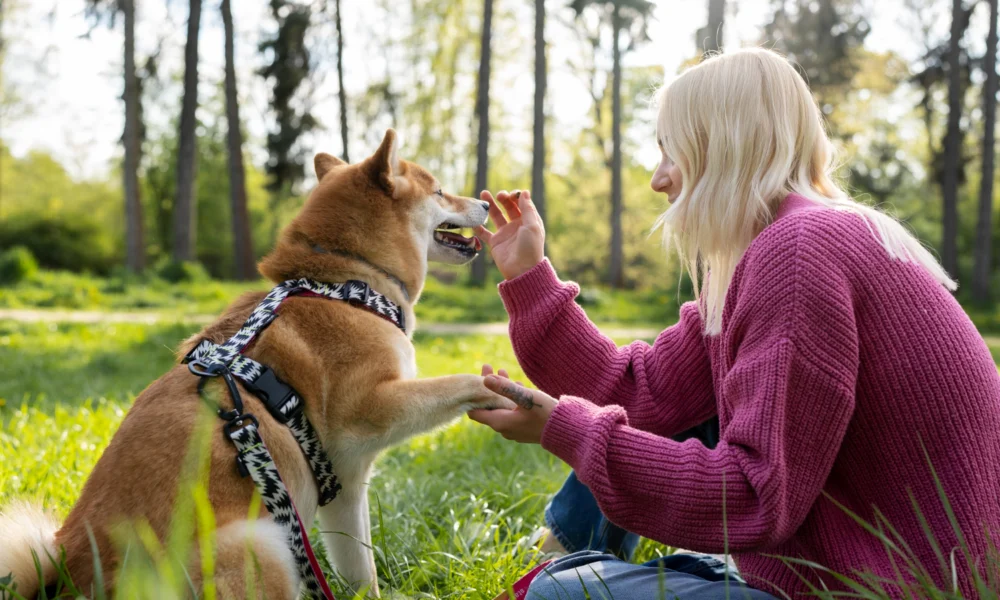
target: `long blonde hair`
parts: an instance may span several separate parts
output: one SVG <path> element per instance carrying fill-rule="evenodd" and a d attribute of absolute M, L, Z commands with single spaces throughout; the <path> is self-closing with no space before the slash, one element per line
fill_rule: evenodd
<path fill-rule="evenodd" d="M 832 179 L 833 148 L 825 131 L 819 109 L 804 80 L 786 59 L 773 51 L 754 48 L 716 55 L 689 69 L 658 92 L 659 109 L 657 137 L 668 156 L 676 163 L 683 176 L 682 191 L 666 212 L 658 218 L 667 247 L 674 244 L 693 281 L 707 335 L 721 332 L 724 300 L 736 266 L 753 239 L 772 221 L 782 200 L 793 192 L 828 207 L 851 211 L 864 217 L 872 231 L 891 258 L 923 265 L 943 286 L 953 290 L 957 286 L 931 253 L 893 217 L 853 200 Z"/>

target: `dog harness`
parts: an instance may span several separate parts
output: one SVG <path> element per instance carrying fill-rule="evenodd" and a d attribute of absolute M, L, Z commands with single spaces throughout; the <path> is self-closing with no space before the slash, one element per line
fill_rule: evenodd
<path fill-rule="evenodd" d="M 366 309 L 391 322 L 405 332 L 405 321 L 403 309 L 363 282 L 354 280 L 336 284 L 326 284 L 303 278 L 287 281 L 273 288 L 255 308 L 237 333 L 220 345 L 204 339 L 182 360 L 193 374 L 199 377 L 198 390 L 200 395 L 209 378 L 222 377 L 233 399 L 234 408 L 228 411 L 218 406 L 218 415 L 224 420 L 223 433 L 237 448 L 237 467 L 242 477 L 251 476 L 274 522 L 285 530 L 301 580 L 309 598 L 334 599 L 308 539 L 306 525 L 302 521 L 260 434 L 258 420 L 245 410 L 235 378 L 261 400 L 273 418 L 289 428 L 309 463 L 319 491 L 319 505 L 324 506 L 334 499 L 341 487 L 315 430 L 304 414 L 304 404 L 296 391 L 277 377 L 273 370 L 243 355 L 258 334 L 277 318 L 281 302 L 294 295 L 343 301 Z"/>

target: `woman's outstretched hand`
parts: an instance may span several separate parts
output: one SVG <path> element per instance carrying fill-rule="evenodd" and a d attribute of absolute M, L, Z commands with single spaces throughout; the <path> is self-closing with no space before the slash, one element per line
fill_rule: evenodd
<path fill-rule="evenodd" d="M 507 439 L 523 443 L 540 443 L 543 430 L 558 401 L 538 390 L 528 389 L 519 382 L 514 382 L 510 380 L 506 371 L 502 369 L 495 376 L 491 365 L 483 365 L 482 374 L 485 378 L 484 383 L 488 389 L 513 401 L 519 406 L 515 409 L 473 410 L 468 413 L 471 419 L 489 426 Z"/>
<path fill-rule="evenodd" d="M 489 247 L 493 259 L 504 278 L 508 280 L 525 273 L 543 260 L 545 235 L 543 223 L 530 197 L 530 193 L 526 190 L 509 193 L 505 191 L 499 192 L 495 200 L 490 192 L 486 191 L 481 192 L 481 199 L 490 202 L 489 215 L 498 230 L 493 234 L 482 225 L 475 229 L 476 236 Z M 507 215 L 501 208 L 501 204 Z"/>

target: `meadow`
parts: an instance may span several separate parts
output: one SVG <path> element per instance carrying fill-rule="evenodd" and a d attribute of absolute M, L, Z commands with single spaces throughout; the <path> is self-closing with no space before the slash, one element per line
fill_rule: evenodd
<path fill-rule="evenodd" d="M 0 506 L 14 499 L 30 498 L 64 518 L 137 393 L 175 363 L 174 347 L 200 328 L 183 317 L 221 310 L 238 292 L 267 286 L 228 283 L 172 284 L 156 281 L 149 285 L 43 271 L 30 281 L 0 290 L 0 308 L 36 307 L 112 312 L 150 310 L 166 319 L 154 324 L 112 322 L 72 323 L 0 321 Z M 371 499 L 376 554 L 384 592 L 412 598 L 491 598 L 537 559 L 533 548 L 546 498 L 558 488 L 569 469 L 539 447 L 509 443 L 492 431 L 464 419 L 391 450 L 378 461 Z M 478 371 L 484 362 L 510 369 L 512 376 L 523 378 L 506 335 L 431 336 L 417 333 L 415 340 L 421 377 Z M 472 290 L 431 281 L 420 319 L 459 322 L 500 320 L 505 316 L 494 289 Z M 649 304 L 624 295 L 592 296 L 593 300 L 636 307 L 630 323 L 648 323 Z M 650 557 L 670 550 L 647 542 L 640 553 Z"/>
<path fill-rule="evenodd" d="M 219 309 L 247 285 L 213 283 L 208 287 L 162 284 L 152 289 L 120 290 L 113 281 L 81 278 L 74 280 L 98 290 L 86 303 L 50 302 L 47 306 L 109 311 L 138 308 L 165 311 L 179 320 L 151 324 L 111 323 L 0 322 L 0 506 L 14 499 L 29 498 L 65 516 L 92 468 L 137 394 L 175 362 L 174 347 L 199 327 L 179 318 Z M 518 445 L 464 419 L 442 429 L 414 439 L 384 454 L 378 462 L 371 495 L 376 556 L 384 594 L 408 598 L 491 598 L 539 559 L 533 549 L 544 505 L 569 471 L 566 466 L 537 446 Z M 509 369 L 513 377 L 522 377 L 506 335 L 435 336 L 417 333 L 415 340 L 421 377 L 477 371 L 484 362 Z M 495 296 L 495 290 L 473 291 L 432 282 L 423 320 L 433 314 L 450 321 L 497 320 L 487 295 Z M 623 294 L 586 306 L 595 318 L 609 317 L 616 308 L 635 307 L 626 323 L 650 323 L 651 308 L 639 298 Z M 668 553 L 672 549 L 647 541 L 641 546 L 638 560 Z M 24 306 L 23 298 L 9 289 L 0 292 L 0 307 Z M 482 297 L 484 304 L 468 310 L 449 301 L 464 294 L 469 298 Z M 988 336 L 994 356 L 1000 359 L 1000 340 Z M 35 300 L 48 289 L 44 282 L 35 284 Z"/>

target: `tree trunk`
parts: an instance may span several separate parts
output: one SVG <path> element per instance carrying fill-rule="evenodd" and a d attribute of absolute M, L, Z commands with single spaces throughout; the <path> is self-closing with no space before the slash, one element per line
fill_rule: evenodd
<path fill-rule="evenodd" d="M 483 26 L 481 36 L 481 53 L 475 110 L 478 120 L 477 157 L 477 166 L 474 191 L 472 195 L 478 197 L 479 192 L 487 187 L 488 158 L 489 116 L 489 89 L 491 50 L 491 27 L 493 7 L 493 0 L 484 0 L 484 9 Z M 478 255 L 472 264 L 471 280 L 474 285 L 484 285 L 486 277 L 486 252 Z"/>
<path fill-rule="evenodd" d="M 725 0 L 708 0 L 707 13 L 707 21 L 705 27 L 697 31 L 698 38 L 696 42 L 697 47 L 702 48 L 703 56 L 712 53 L 722 50 L 724 25 L 725 9 L 726 4 Z"/>
<path fill-rule="evenodd" d="M 225 47 L 225 90 L 227 125 L 228 165 L 230 189 L 230 199 L 233 234 L 235 277 L 240 280 L 249 280 L 255 278 L 256 272 L 247 204 L 245 176 L 242 151 L 242 137 L 234 59 L 234 31 L 230 0 L 222 0 L 220 8 L 224 25 Z"/>
<path fill-rule="evenodd" d="M 544 103 L 547 81 L 546 49 L 544 36 L 545 20 L 545 0 L 535 0 L 535 58 L 534 73 L 535 79 L 533 117 L 532 197 L 541 218 L 544 224 L 546 214 L 545 205 L 545 193 L 544 172 L 546 156 L 545 145 L 545 124 Z"/>
<path fill-rule="evenodd" d="M 345 162 L 350 162 L 348 146 L 348 130 L 347 107 L 346 93 L 344 85 L 343 52 L 344 47 L 342 23 L 341 18 L 341 0 L 335 0 L 335 16 L 337 35 L 337 63 L 338 81 L 339 89 L 338 93 L 340 108 L 340 125 L 343 151 L 341 156 Z"/>
<path fill-rule="evenodd" d="M 185 53 L 184 88 L 179 130 L 176 197 L 174 209 L 173 254 L 175 261 L 189 261 L 195 259 L 196 211 L 194 189 L 196 169 L 196 138 L 195 134 L 196 120 L 198 73 L 198 39 L 201 5 L 201 0 L 190 0 L 190 6 Z"/>
<path fill-rule="evenodd" d="M 998 0 L 989 0 L 990 12 L 990 22 L 986 54 L 983 61 L 983 67 L 987 74 L 984 89 L 984 132 L 982 152 L 982 173 L 979 200 L 979 209 L 976 235 L 973 286 L 973 295 L 976 302 L 985 303 L 990 300 L 992 237 L 993 189 L 995 153 L 995 122 L 998 80 L 996 69 L 997 43 Z"/>
<path fill-rule="evenodd" d="M 943 202 L 942 265 L 952 277 L 958 277 L 957 250 L 957 238 L 958 222 L 957 205 L 959 170 L 960 166 L 961 134 L 960 128 L 961 108 L 960 41 L 963 33 L 962 20 L 962 0 L 953 0 L 953 9 L 948 61 L 949 68 L 948 81 L 949 110 L 944 148 Z"/>
<path fill-rule="evenodd" d="M 621 57 L 619 37 L 622 24 L 617 1 L 612 12 L 612 53 L 613 63 L 612 96 L 612 150 L 611 173 L 611 202 L 610 221 L 611 233 L 609 283 L 612 288 L 621 288 L 624 282 L 623 263 L 622 215 L 622 172 L 621 137 Z"/>
<path fill-rule="evenodd" d="M 139 114 L 139 85 L 135 65 L 135 7 L 134 0 L 120 0 L 124 19 L 124 89 L 125 119 L 123 137 L 124 157 L 123 180 L 125 207 L 126 253 L 126 267 L 133 272 L 141 272 L 145 267 L 145 247 L 143 214 L 139 191 L 138 170 L 141 152 Z"/>

